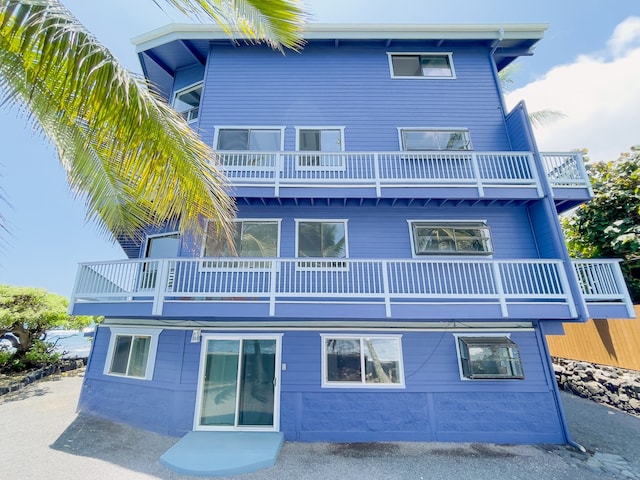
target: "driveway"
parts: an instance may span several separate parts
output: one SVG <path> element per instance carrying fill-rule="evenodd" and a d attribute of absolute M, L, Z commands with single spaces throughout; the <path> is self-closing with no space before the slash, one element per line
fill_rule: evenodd
<path fill-rule="evenodd" d="M 255 473 L 225 478 L 233 480 L 279 480 L 343 478 L 375 480 L 414 479 L 456 479 L 491 480 L 500 479 L 589 480 L 630 478 L 640 480 L 640 419 L 581 398 L 563 394 L 563 400 L 574 439 L 588 450 L 585 454 L 568 447 L 553 445 L 511 445 L 435 443 L 372 443 L 366 444 L 286 443 L 275 466 Z M 132 428 L 128 426 L 77 415 L 75 411 L 83 374 L 79 371 L 65 376 L 57 375 L 0 398 L 0 417 L 2 424 L 0 448 L 5 457 L 0 477 L 10 479 L 133 479 L 194 479 L 173 472 L 159 463 L 158 459 L 177 439 Z"/>

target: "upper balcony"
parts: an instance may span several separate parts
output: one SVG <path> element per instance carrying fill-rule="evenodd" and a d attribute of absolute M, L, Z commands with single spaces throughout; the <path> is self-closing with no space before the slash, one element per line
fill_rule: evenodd
<path fill-rule="evenodd" d="M 519 200 L 537 199 L 544 195 L 532 152 L 425 151 L 377 152 L 282 152 L 218 151 L 220 166 L 233 187 L 232 194 L 238 197 L 284 198 L 412 198 L 450 200 Z M 554 199 L 558 208 L 580 203 L 593 197 L 580 152 L 542 154 L 544 172 L 552 187 Z"/>
<path fill-rule="evenodd" d="M 573 319 L 577 317 L 576 302 L 571 293 L 570 278 L 577 278 L 582 297 L 576 300 L 585 302 L 590 316 L 598 318 L 633 316 L 633 309 L 617 260 L 576 260 L 568 271 L 563 261 L 536 259 L 513 260 L 465 259 L 400 259 L 288 258 L 178 258 L 174 259 L 141 259 L 111 262 L 84 263 L 80 265 L 69 309 L 74 315 L 102 315 L 116 317 L 154 317 L 224 321 L 232 319 L 253 320 L 275 319 L 293 321 L 320 319 L 338 319 L 342 321 L 381 320 L 399 321 L 426 320 L 492 320 Z"/>

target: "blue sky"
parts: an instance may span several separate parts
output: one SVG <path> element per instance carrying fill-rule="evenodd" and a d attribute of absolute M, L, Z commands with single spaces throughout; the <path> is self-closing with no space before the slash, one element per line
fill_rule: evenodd
<path fill-rule="evenodd" d="M 453 0 L 435 2 L 426 0 L 306 0 L 312 21 L 323 23 L 549 23 L 549 28 L 533 57 L 520 59 L 515 88 L 508 98 L 509 104 L 525 98 L 530 111 L 549 107 L 567 113 L 567 118 L 535 132 L 541 149 L 562 151 L 587 147 L 593 160 L 612 160 L 632 145 L 640 142 L 640 2 L 636 0 L 538 0 L 534 2 L 507 0 Z M 12 206 L 0 203 L 0 209 L 8 224 L 10 235 L 3 234 L 0 244 L 0 283 L 41 287 L 68 297 L 72 291 L 78 262 L 120 259 L 125 257 L 122 251 L 91 224 L 86 224 L 84 205 L 68 191 L 64 172 L 58 162 L 55 150 L 41 134 L 34 132 L 29 121 L 4 108 L 0 110 L 0 140 L 3 146 L 0 158 L 0 185 Z M 163 13 L 151 0 L 112 0 L 97 2 L 66 0 L 64 4 L 130 69 L 140 71 L 130 38 L 168 23 L 185 21 L 183 17 L 167 8 Z"/>

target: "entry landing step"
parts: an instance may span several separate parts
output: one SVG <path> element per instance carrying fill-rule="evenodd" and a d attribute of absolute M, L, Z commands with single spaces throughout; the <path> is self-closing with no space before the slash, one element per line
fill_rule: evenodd
<path fill-rule="evenodd" d="M 161 463 L 179 473 L 196 476 L 227 476 L 253 472 L 274 465 L 284 442 L 284 435 L 280 432 L 227 432 L 193 431 L 188 433 L 159 458 Z"/>

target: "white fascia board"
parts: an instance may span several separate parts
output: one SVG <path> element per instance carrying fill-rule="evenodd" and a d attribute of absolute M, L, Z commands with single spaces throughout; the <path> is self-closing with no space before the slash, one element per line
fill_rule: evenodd
<path fill-rule="evenodd" d="M 334 39 L 341 40 L 386 40 L 390 39 L 411 40 L 489 40 L 528 39 L 537 40 L 542 39 L 547 28 L 547 24 L 535 23 L 537 24 L 445 24 L 441 25 L 421 24 L 309 24 L 305 29 L 304 38 L 308 40 Z M 251 40 L 239 31 L 232 31 L 230 35 L 217 25 L 205 24 L 176 24 L 167 25 L 135 37 L 131 41 L 136 47 L 136 53 L 177 40 L 219 40 L 230 39 Z"/>

